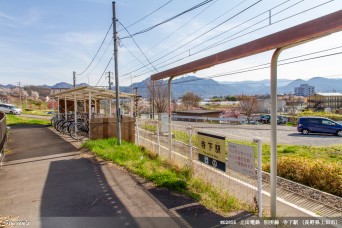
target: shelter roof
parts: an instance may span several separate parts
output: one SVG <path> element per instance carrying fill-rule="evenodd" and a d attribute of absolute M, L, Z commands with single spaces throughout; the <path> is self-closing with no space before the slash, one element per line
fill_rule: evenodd
<path fill-rule="evenodd" d="M 70 100 L 74 100 L 76 95 L 76 100 L 88 100 L 90 94 L 92 99 L 112 99 L 116 98 L 116 91 L 110 90 L 105 90 L 105 89 L 88 86 L 81 86 L 83 87 L 78 87 L 74 88 L 51 95 L 52 98 L 60 98 Z M 131 98 L 135 97 L 135 94 L 120 92 L 119 94 L 120 98 Z"/>

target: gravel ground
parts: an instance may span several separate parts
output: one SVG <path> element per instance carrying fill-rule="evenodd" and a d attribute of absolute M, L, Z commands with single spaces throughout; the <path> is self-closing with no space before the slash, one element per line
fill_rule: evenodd
<path fill-rule="evenodd" d="M 260 138 L 264 142 L 270 142 L 271 138 L 270 125 L 237 125 L 219 124 L 201 123 L 191 122 L 173 121 L 173 124 L 181 126 L 188 126 L 189 124 L 193 127 L 198 131 L 205 130 L 212 132 L 217 132 L 220 134 L 230 135 L 234 135 L 238 137 L 250 139 L 256 138 Z M 315 134 L 303 135 L 297 131 L 296 127 L 285 126 L 281 126 L 277 125 L 277 142 L 281 144 L 306 145 L 322 146 L 342 144 L 342 137 L 332 135 L 320 134 Z"/>

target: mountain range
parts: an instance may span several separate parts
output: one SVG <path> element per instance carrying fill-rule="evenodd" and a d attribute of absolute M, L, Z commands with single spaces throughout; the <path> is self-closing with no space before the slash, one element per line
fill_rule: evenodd
<path fill-rule="evenodd" d="M 209 98 L 215 96 L 239 95 L 243 94 L 248 95 L 261 95 L 270 94 L 270 80 L 251 81 L 229 82 L 218 82 L 212 79 L 205 79 L 194 76 L 188 76 L 177 79 L 177 78 L 172 81 L 172 96 L 176 98 L 180 97 L 187 92 L 192 92 L 204 98 Z M 308 80 L 296 79 L 298 80 L 287 80 L 282 79 L 278 80 L 278 94 L 293 93 L 295 87 L 298 87 L 302 84 L 308 84 L 315 87 L 315 92 L 338 92 L 342 93 L 342 79 L 332 79 L 320 77 L 315 77 Z M 131 92 L 134 87 L 140 88 L 139 94 L 144 97 L 148 97 L 147 86 L 148 78 L 143 81 L 138 83 L 134 83 L 131 87 L 120 87 L 121 91 L 127 92 Z M 167 87 L 167 80 L 162 83 Z"/>
<path fill-rule="evenodd" d="M 188 77 L 177 78 L 172 81 L 172 96 L 176 98 L 180 97 L 187 92 L 192 92 L 204 98 L 209 98 L 215 96 L 242 95 L 240 94 L 251 95 L 264 95 L 270 93 L 270 80 L 250 81 L 228 82 L 219 82 L 212 79 L 205 79 L 194 76 L 186 76 Z M 298 87 L 302 84 L 308 84 L 315 87 L 315 92 L 338 92 L 342 93 L 342 79 L 333 79 L 321 77 L 315 77 L 308 80 L 299 79 L 295 80 L 279 79 L 278 82 L 278 94 L 293 93 L 295 87 Z M 120 91 L 130 93 L 132 93 L 132 88 L 137 87 L 138 89 L 138 94 L 144 97 L 148 97 L 147 83 L 149 79 L 148 78 L 140 82 L 134 83 L 130 86 L 120 86 Z M 41 87 L 50 88 L 71 88 L 74 86 L 65 82 L 61 82 L 52 86 L 44 85 Z M 0 88 L 11 88 L 16 87 L 13 85 L 0 85 Z M 83 83 L 76 86 L 87 86 L 87 84 Z M 163 85 L 167 87 L 167 81 L 163 81 Z M 116 89 L 114 85 L 112 89 Z"/>

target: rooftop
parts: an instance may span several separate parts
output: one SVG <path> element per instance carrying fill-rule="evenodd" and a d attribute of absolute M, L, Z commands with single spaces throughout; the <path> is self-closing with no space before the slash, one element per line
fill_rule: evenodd
<path fill-rule="evenodd" d="M 324 96 L 342 96 L 342 93 L 316 93 L 317 95 Z"/>

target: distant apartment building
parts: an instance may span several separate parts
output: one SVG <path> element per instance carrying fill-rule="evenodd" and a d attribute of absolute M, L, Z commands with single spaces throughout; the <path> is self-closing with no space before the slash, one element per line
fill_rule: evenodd
<path fill-rule="evenodd" d="M 334 112 L 338 110 L 342 107 L 342 94 L 340 93 L 317 93 L 308 97 L 308 104 L 307 109 L 312 109 L 316 111 L 321 111 L 325 110 L 326 111 L 330 111 Z"/>
<path fill-rule="evenodd" d="M 307 97 L 315 93 L 315 87 L 313 86 L 308 85 L 310 84 L 302 84 L 298 87 L 295 87 L 294 90 L 294 95 L 298 96 L 302 96 Z"/>

